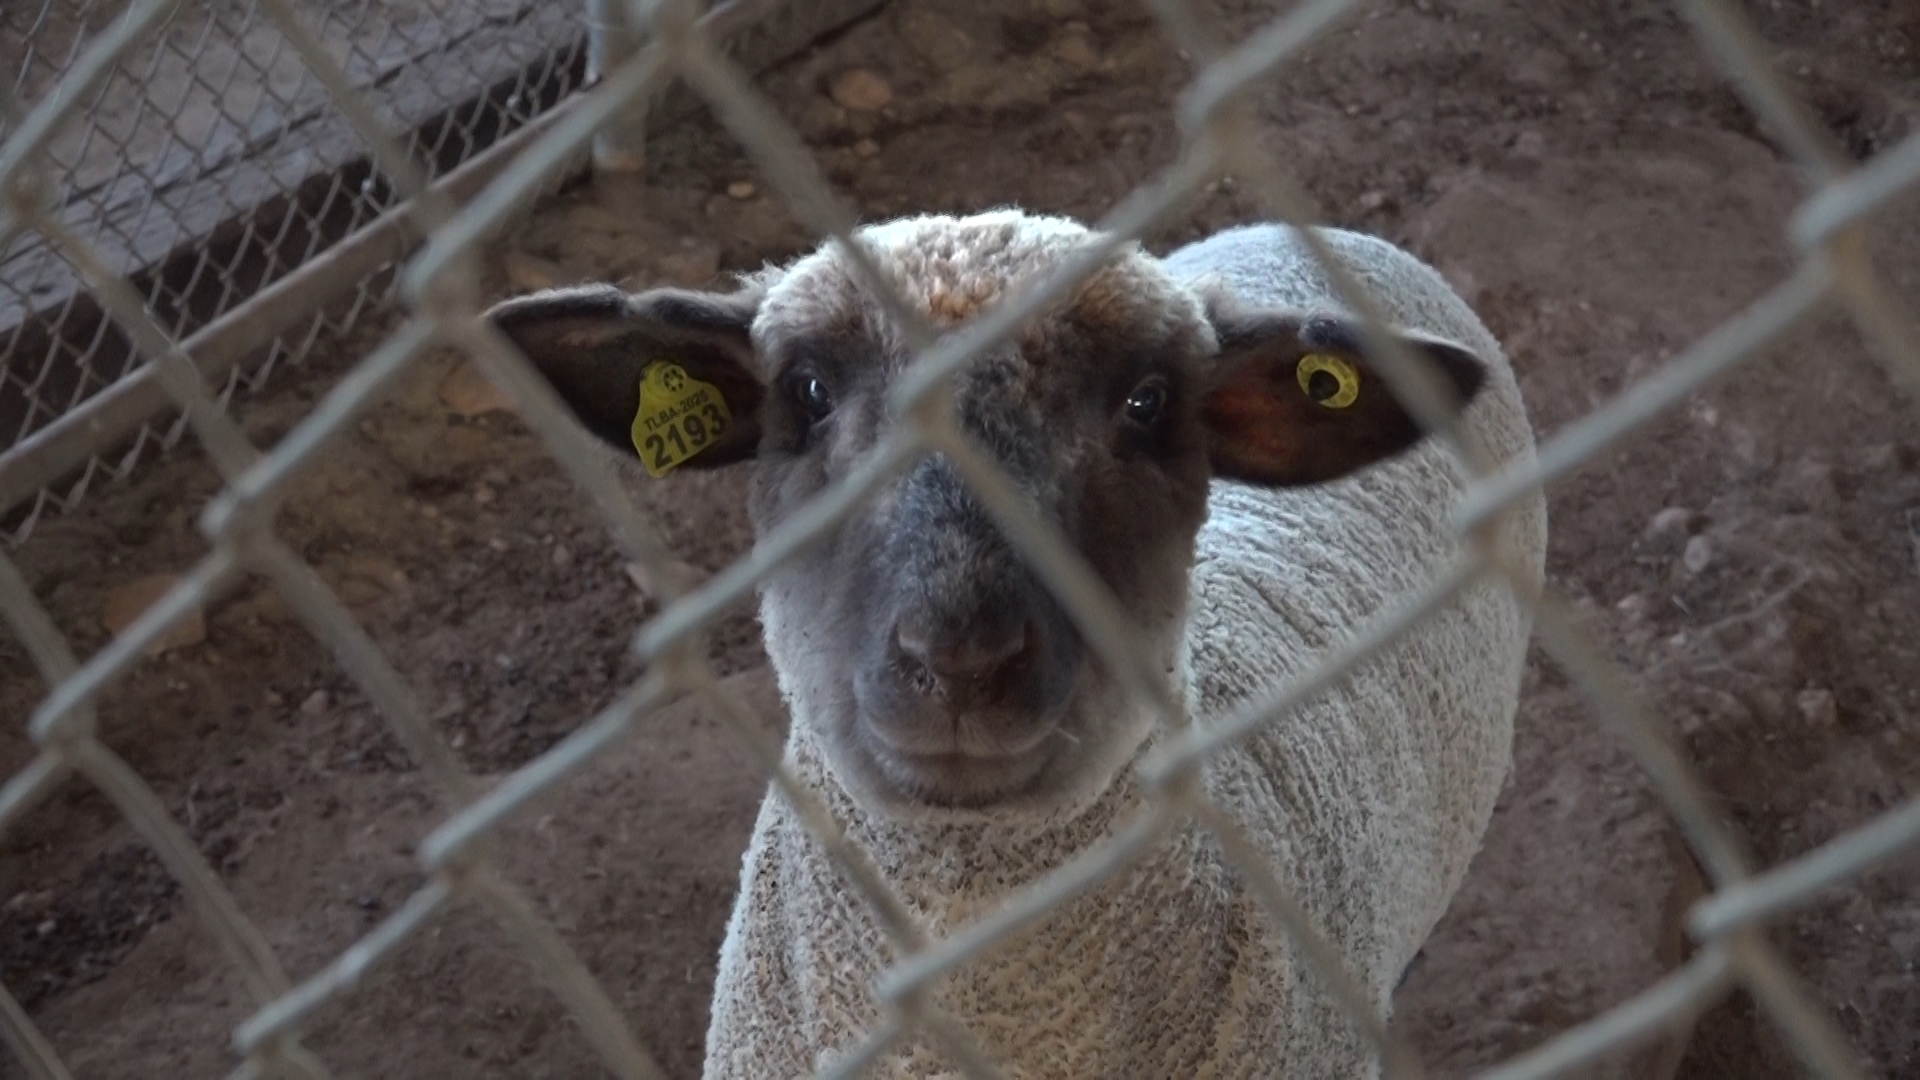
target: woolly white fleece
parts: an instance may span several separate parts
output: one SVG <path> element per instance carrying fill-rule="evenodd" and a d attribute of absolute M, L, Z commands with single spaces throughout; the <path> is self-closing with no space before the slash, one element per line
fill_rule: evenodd
<path fill-rule="evenodd" d="M 1446 907 L 1475 853 L 1506 771 L 1529 619 L 1502 587 L 1476 586 L 1343 684 L 1208 765 L 1207 792 L 1255 838 L 1276 872 L 1339 949 L 1384 1013 L 1394 984 Z M 1214 840 L 1187 826 L 1136 868 L 1060 910 L 1039 928 L 966 965 L 940 985 L 934 999 L 964 1022 L 1012 1077 L 1358 1077 L 1378 1075 L 1377 1063 L 1293 947 L 1228 868 Z M 1216 481 L 1192 576 L 1187 691 L 1198 723 L 1221 717 L 1303 671 L 1373 617 L 1430 581 L 1456 550 L 1445 526 L 1466 478 L 1441 448 L 1427 445 L 1323 488 L 1281 492 Z M 760 812 L 719 966 L 704 1076 L 760 1080 L 810 1075 L 879 1024 L 871 980 L 895 958 L 869 913 L 780 795 L 771 792 Z M 864 813 L 835 780 L 805 718 L 795 716 L 788 751 L 793 769 L 819 792 L 934 937 L 950 934 L 992 910 L 1002 898 L 1123 828 L 1141 804 L 1129 771 L 1091 805 L 1065 820 L 963 825 L 894 822 Z M 1360 234 L 1320 232 L 1398 324 L 1467 345 L 1492 368 L 1467 421 L 1498 461 L 1530 456 L 1533 438 L 1510 367 L 1495 340 L 1437 273 L 1389 244 Z M 1225 232 L 1168 256 L 1167 267 L 1183 279 L 1217 276 L 1248 302 L 1305 311 L 1337 310 L 1331 291 L 1290 229 L 1260 225 Z M 1537 574 L 1545 555 L 1545 507 L 1535 499 L 1509 518 L 1502 540 Z M 868 1076 L 957 1076 L 957 1068 L 923 1042 L 907 1042 Z"/>

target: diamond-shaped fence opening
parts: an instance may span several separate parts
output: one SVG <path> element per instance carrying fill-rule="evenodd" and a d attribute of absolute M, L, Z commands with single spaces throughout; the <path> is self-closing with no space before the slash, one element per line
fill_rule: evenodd
<path fill-rule="evenodd" d="M 1671 747 L 1560 599 L 1511 574 L 1481 527 L 1830 306 L 1850 314 L 1901 381 L 1920 384 L 1920 353 L 1910 315 L 1867 260 L 1858 231 L 1920 179 L 1920 136 L 1854 168 L 1771 73 L 1759 41 L 1720 0 L 1690 0 L 1678 7 L 1816 187 L 1792 223 L 1800 264 L 1772 293 L 1544 444 L 1536 461 L 1488 473 L 1469 444 L 1456 447 L 1478 479 L 1457 518 L 1463 561 L 1249 709 L 1189 728 L 1135 653 L 1116 603 L 1077 553 L 1028 509 L 1008 478 L 938 406 L 942 382 L 1226 171 L 1253 188 L 1275 218 L 1302 223 L 1306 205 L 1283 166 L 1249 136 L 1240 103 L 1247 89 L 1354 12 L 1354 2 L 1309 0 L 1229 49 L 1179 0 L 1153 5 L 1168 34 L 1200 67 L 1180 106 L 1187 142 L 1175 165 L 1114 208 L 1084 251 L 991 311 L 940 335 L 920 324 L 849 232 L 852 221 L 792 132 L 712 38 L 739 53 L 807 5 L 732 4 L 694 19 L 682 4 L 595 7 L 648 25 L 650 43 L 632 56 L 612 55 L 604 78 L 479 179 L 422 188 L 557 103 L 578 81 L 578 11 L 549 4 L 413 7 L 405 20 L 371 7 L 260 0 L 241 9 L 136 0 L 113 27 L 82 0 L 9 11 L 6 40 L 24 56 L 0 162 L 13 238 L 0 282 L 12 323 L 0 409 L 15 450 L 61 447 L 56 463 L 8 461 L 7 497 L 41 506 L 54 470 L 86 469 L 75 491 L 132 465 L 121 441 L 165 406 L 180 410 L 226 487 L 201 520 L 212 549 L 115 639 L 82 663 L 10 561 L 0 560 L 0 608 L 50 688 L 28 721 L 36 755 L 0 789 L 0 831 L 63 783 L 96 787 L 152 847 L 258 1008 L 233 1034 L 248 1074 L 324 1075 L 326 1066 L 300 1042 L 319 1014 L 353 994 L 362 974 L 464 902 L 492 916 L 616 1075 L 658 1075 L 650 1049 L 538 907 L 496 871 L 488 838 L 530 802 L 568 780 L 652 711 L 688 694 L 713 700 L 887 934 L 896 960 L 874 985 L 885 1019 L 830 1073 L 849 1076 L 889 1046 L 917 1038 L 971 1078 L 1000 1075 L 981 1039 L 921 992 L 957 965 L 992 962 L 994 946 L 1146 856 L 1179 827 L 1205 830 L 1395 1076 L 1419 1071 L 1324 938 L 1236 824 L 1186 779 L 1197 764 L 1330 687 L 1472 586 L 1496 582 L 1535 609 L 1537 638 L 1643 769 L 1712 882 L 1687 923 L 1701 947 L 1667 979 L 1494 1070 L 1499 1077 L 1547 1076 L 1652 1040 L 1740 986 L 1816 1076 L 1858 1076 L 1853 1051 L 1762 932 L 1773 919 L 1920 840 L 1920 801 L 1912 800 L 1784 865 L 1755 869 L 1689 762 Z M 587 435 L 561 412 L 521 355 L 483 323 L 468 284 L 479 244 L 589 150 L 592 139 L 674 75 L 707 104 L 814 233 L 841 243 L 916 350 L 893 398 L 907 422 L 805 513 L 766 537 L 749 558 L 702 582 L 666 555 L 654 525 L 600 468 Z M 935 939 L 912 915 L 737 694 L 721 684 L 692 642 L 781 563 L 855 511 L 882 482 L 930 452 L 943 455 L 1062 604 L 1133 702 L 1168 724 L 1166 749 L 1145 771 L 1146 801 L 1137 821 L 970 924 Z M 436 343 L 470 354 L 604 518 L 620 549 L 668 600 L 635 640 L 649 670 L 570 736 L 483 791 L 355 616 L 275 531 L 275 508 L 336 437 Z M 165 803 L 94 731 L 93 704 L 162 635 L 244 579 L 262 580 L 333 656 L 428 779 L 447 815 L 417 850 L 422 884 L 346 951 L 296 982 Z M 298 355 L 319 329 L 348 321 L 371 297 L 363 282 L 395 266 L 408 318 L 271 450 L 256 449 L 220 406 L 237 372 Z M 323 297 L 274 292 L 402 201 L 427 243 L 405 261 L 394 237 Z M 32 1076 L 66 1076 L 65 1066 L 11 997 L 0 997 L 0 1033 Z M 88 441 L 33 440 L 128 384 L 144 379 Z M 1381 363 L 1410 410 L 1441 415 L 1411 361 L 1385 348 Z M 1384 331 L 1370 298 L 1318 250 L 1325 271 L 1374 331 Z M 455 41 L 480 93 L 452 103 L 442 82 Z M 251 303 L 263 331 L 212 334 L 224 314 Z M 811 8 L 816 27 L 865 8 Z"/>

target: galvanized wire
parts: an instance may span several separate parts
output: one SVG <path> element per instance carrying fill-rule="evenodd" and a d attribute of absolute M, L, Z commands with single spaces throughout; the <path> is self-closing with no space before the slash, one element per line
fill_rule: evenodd
<path fill-rule="evenodd" d="M 0 232 L 19 232 L 54 251 L 150 369 L 227 482 L 200 522 L 213 550 L 112 644 L 80 663 L 12 564 L 0 556 L 0 607 L 49 687 L 28 726 L 38 754 L 0 787 L 0 835 L 55 786 L 77 775 L 102 789 L 159 855 L 261 1005 L 233 1033 L 243 1075 L 324 1075 L 325 1066 L 297 1040 L 325 1010 L 353 992 L 367 972 L 461 901 L 493 914 L 617 1076 L 654 1077 L 659 1069 L 623 1014 L 531 902 L 497 875 L 487 847 L 503 823 L 625 738 L 640 718 L 691 693 L 714 704 L 883 928 L 897 959 L 874 984 L 882 1021 L 822 1075 L 851 1076 L 903 1039 L 922 1038 L 971 1078 L 999 1076 L 999 1067 L 962 1023 L 928 1004 L 928 987 L 1142 860 L 1179 827 L 1205 830 L 1394 1076 L 1419 1075 L 1420 1062 L 1371 1008 L 1359 982 L 1237 826 L 1193 782 L 1200 764 L 1326 692 L 1483 579 L 1499 583 L 1535 610 L 1539 640 L 1645 772 L 1712 881 L 1688 923 L 1702 950 L 1659 984 L 1487 1073 L 1505 1080 L 1555 1075 L 1683 1029 L 1733 985 L 1746 988 L 1816 1076 L 1855 1077 L 1860 1066 L 1833 1022 L 1761 934 L 1766 924 L 1827 888 L 1920 843 L 1920 799 L 1786 864 L 1758 873 L 1693 767 L 1634 698 L 1624 677 L 1554 595 L 1514 572 L 1487 539 L 1495 517 L 1832 306 L 1852 314 L 1897 378 L 1920 375 L 1913 322 L 1865 256 L 1859 228 L 1920 184 L 1920 135 L 1855 170 L 1771 71 L 1750 28 L 1720 0 L 1682 2 L 1700 37 L 1797 160 L 1814 187 L 1789 226 L 1803 258 L 1788 279 L 1656 373 L 1543 444 L 1534 464 L 1497 471 L 1447 423 L 1444 390 L 1418 358 L 1395 346 L 1375 304 L 1316 241 L 1308 245 L 1379 348 L 1391 391 L 1444 435 L 1475 479 L 1455 518 L 1464 556 L 1288 683 L 1233 715 L 1194 727 L 1153 666 L 1133 662 L 1139 643 L 1124 609 L 1058 531 L 1034 514 L 1001 469 L 954 424 L 943 393 L 948 377 L 1052 305 L 1118 248 L 1174 214 L 1206 182 L 1229 169 L 1245 179 L 1275 219 L 1306 225 L 1313 214 L 1290 177 L 1245 134 L 1244 95 L 1354 9 L 1354 0 L 1310 0 L 1229 51 L 1181 0 L 1153 4 L 1169 36 L 1204 64 L 1179 113 L 1187 144 L 1169 169 L 1118 204 L 1080 251 L 985 315 L 938 334 L 917 316 L 854 235 L 855 216 L 833 193 L 794 134 L 711 37 L 723 10 L 697 19 L 692 4 L 631 2 L 617 9 L 645 44 L 608 53 L 604 77 L 462 207 L 433 194 L 428 149 L 408 138 L 326 47 L 314 14 L 291 0 L 260 0 L 250 10 L 275 26 L 326 99 L 338 107 L 428 240 L 398 275 L 412 316 L 273 449 L 260 453 L 221 410 L 221 390 L 202 380 L 183 325 L 166 325 L 111 250 L 66 218 L 40 177 L 60 161 L 53 138 L 181 0 L 140 0 L 22 113 L 10 110 L 0 151 Z M 481 318 L 477 250 L 560 173 L 675 76 L 701 95 L 808 226 L 840 249 L 905 332 L 916 357 L 891 394 L 901 425 L 843 479 L 732 565 L 702 583 L 676 561 L 527 359 Z M 1158 716 L 1169 738 L 1143 769 L 1147 808 L 1106 842 L 1022 889 L 977 922 L 932 940 L 818 796 L 788 768 L 771 728 L 711 672 L 695 639 L 774 571 L 858 510 L 873 493 L 929 452 L 944 455 L 1066 610 L 1133 704 Z M 285 489 L 314 466 L 319 450 L 384 394 L 432 344 L 468 352 L 598 509 L 626 554 L 662 585 L 666 608 L 642 625 L 633 644 L 650 671 L 566 739 L 484 792 L 462 769 L 369 636 L 272 527 Z M 246 574 L 264 578 L 355 681 L 432 782 L 448 813 L 418 849 L 427 882 L 367 935 L 297 985 L 152 790 L 98 738 L 91 705 L 162 633 Z M 0 990 L 0 1035 L 33 1077 L 67 1076 L 55 1052 L 11 996 Z"/>
<path fill-rule="evenodd" d="M 519 0 L 510 7 L 441 0 L 401 6 L 298 0 L 25 0 L 0 6 L 0 95 L 10 106 L 0 117 L 0 175 L 33 181 L 59 226 L 86 238 L 174 339 L 208 332 L 225 340 L 201 358 L 217 406 L 351 327 L 387 288 L 380 270 L 401 253 L 332 250 L 379 219 L 422 178 L 443 177 L 529 123 L 582 84 L 584 31 L 561 5 Z M 0 533 L 19 545 L 47 511 L 72 507 L 102 481 L 124 476 L 186 433 L 186 425 L 154 416 L 169 402 L 141 374 L 148 343 L 133 340 L 41 232 L 14 236 L 15 218 L 0 214 L 0 426 Z M 272 317 L 248 305 L 261 290 L 303 271 L 304 306 Z M 368 121 L 381 123 L 414 164 L 396 172 L 394 155 L 364 153 Z M 250 310 L 251 333 L 235 334 L 231 314 Z M 305 20 L 297 33 L 287 34 L 294 11 Z"/>

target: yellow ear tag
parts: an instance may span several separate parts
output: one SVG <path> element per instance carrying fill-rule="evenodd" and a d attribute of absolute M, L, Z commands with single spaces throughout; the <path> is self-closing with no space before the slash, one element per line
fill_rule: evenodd
<path fill-rule="evenodd" d="M 730 425 L 730 415 L 723 396 L 715 386 L 692 378 L 682 367 L 669 362 L 657 361 L 648 366 L 641 377 L 638 409 L 631 427 L 631 439 L 649 475 L 660 478 L 718 440 Z"/>
<path fill-rule="evenodd" d="M 1360 388 L 1360 377 L 1358 369 L 1345 359 L 1331 354 L 1309 353 L 1300 360 L 1296 370 L 1297 380 L 1302 391 L 1319 404 L 1330 409 L 1343 409 L 1351 406 L 1358 399 Z"/>

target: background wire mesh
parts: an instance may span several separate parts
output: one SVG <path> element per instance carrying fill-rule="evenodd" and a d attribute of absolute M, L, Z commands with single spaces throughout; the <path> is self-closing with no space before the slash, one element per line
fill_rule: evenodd
<path fill-rule="evenodd" d="M 704 99 L 815 234 L 846 244 L 853 218 L 785 125 L 685 5 L 633 3 L 627 15 L 650 27 L 655 44 L 617 67 L 462 206 L 425 185 L 472 150 L 473 131 L 426 136 L 408 124 L 405 99 L 384 96 L 409 40 L 405 21 L 364 6 L 357 22 L 284 0 L 260 0 L 244 12 L 138 0 L 105 29 L 84 8 L 47 5 L 7 32 L 31 42 L 0 141 L 9 273 L 31 267 L 12 296 L 24 319 L 45 282 L 72 294 L 51 316 L 32 311 L 49 350 L 22 360 L 17 333 L 3 369 L 19 442 L 142 362 L 227 482 L 200 521 L 213 551 L 114 642 L 81 663 L 11 562 L 0 560 L 0 609 L 51 688 L 28 722 L 39 754 L 0 788 L 0 831 L 62 783 L 94 784 L 151 844 L 259 1005 L 233 1035 L 247 1074 L 326 1075 L 300 1038 L 321 1011 L 352 993 L 361 975 L 463 901 L 488 913 L 534 966 L 617 1076 L 658 1076 L 651 1054 L 557 930 L 490 862 L 487 840 L 507 819 L 621 739 L 641 715 L 689 693 L 713 699 L 778 786 L 825 837 L 838 828 L 780 764 L 779 747 L 701 658 L 699 635 L 777 564 L 923 453 L 945 453 L 1075 617 L 1111 671 L 1137 673 L 1123 616 L 1076 555 L 1021 505 L 995 466 L 936 408 L 942 380 L 1061 293 L 1117 240 L 1143 234 L 1224 171 L 1257 191 L 1274 217 L 1304 221 L 1307 207 L 1284 170 L 1243 135 L 1242 93 L 1350 13 L 1354 3 L 1310 0 L 1230 49 L 1177 0 L 1154 5 L 1170 39 L 1204 66 L 1180 105 L 1187 142 L 1180 159 L 1101 222 L 1106 239 L 999 310 L 938 337 L 891 301 L 920 354 L 894 401 L 912 420 L 821 502 L 821 513 L 789 524 L 747 559 L 704 581 L 668 556 L 654 526 L 598 467 L 593 446 L 513 348 L 478 320 L 477 248 L 584 152 L 593 135 L 677 76 Z M 489 789 L 468 775 L 369 635 L 274 529 L 274 513 L 292 483 L 418 359 L 437 345 L 466 350 L 498 385 L 671 603 L 635 639 L 650 672 L 564 741 Z M 448 816 L 418 849 L 426 884 L 335 962 L 297 983 L 153 790 L 94 734 L 93 703 L 180 619 L 246 577 L 264 578 L 333 654 L 433 782 Z M 1802 262 L 1775 290 L 1654 374 L 1544 443 L 1537 466 L 1485 475 L 1459 513 L 1467 560 L 1256 709 L 1190 735 L 1150 767 L 1151 809 L 1137 825 L 949 939 L 929 942 L 858 851 L 833 847 L 851 884 L 889 926 L 902 960 L 878 982 L 888 1019 L 836 1072 L 850 1075 L 870 1053 L 909 1033 L 928 1037 L 972 1077 L 998 1073 L 964 1026 L 922 1005 L 915 990 L 959 963 L 990 962 L 994 943 L 1130 863 L 1185 817 L 1213 830 L 1273 915 L 1315 955 L 1329 956 L 1267 868 L 1248 860 L 1228 821 L 1179 780 L 1204 757 L 1338 679 L 1478 577 L 1504 573 L 1476 529 L 1518 495 L 1558 478 L 1816 314 L 1836 308 L 1852 316 L 1899 381 L 1920 386 L 1920 352 L 1910 315 L 1869 264 L 1859 230 L 1920 180 L 1920 138 L 1911 138 L 1856 169 L 1769 71 L 1758 39 L 1722 2 L 1698 0 L 1678 6 L 1814 185 L 1790 227 Z M 1682 968 L 1638 996 L 1492 1071 L 1502 1077 L 1551 1075 L 1680 1027 L 1736 984 L 1746 989 L 1817 1076 L 1859 1076 L 1861 1066 L 1832 1021 L 1760 933 L 1769 921 L 1920 839 L 1920 799 L 1783 865 L 1758 872 L 1689 765 L 1636 704 L 1615 667 L 1552 594 L 1537 597 L 1538 637 L 1644 768 L 1715 886 L 1687 920 L 1702 947 Z M 220 407 L 232 381 L 207 378 L 180 341 L 263 283 L 298 266 L 339 230 L 320 222 L 331 214 L 354 225 L 402 201 L 427 243 L 396 275 L 411 316 L 270 450 L 255 448 Z M 329 181 L 310 210 L 289 210 L 287 179 L 272 187 L 273 136 L 303 116 L 326 117 L 343 155 L 366 155 L 365 182 Z M 293 234 L 309 239 L 235 261 L 200 252 L 181 278 L 139 272 L 197 227 L 177 221 L 199 211 L 243 216 L 236 252 Z M 0 1033 L 31 1076 L 69 1074 L 11 996 L 0 997 Z M 1352 1019 L 1378 1041 L 1392 1074 L 1418 1072 L 1414 1056 L 1360 1005 Z M 533 75 L 487 122 L 501 129 L 528 118 Z M 1389 356 L 1389 375 L 1412 408 L 1429 409 L 1409 368 Z M 1165 689 L 1138 677 L 1130 692 L 1165 713 Z M 515 61 L 551 72 L 552 43 Z M 199 137 L 179 133 L 190 106 L 205 110 Z M 257 202 L 271 191 L 283 201 L 269 224 Z M 1338 993 L 1351 983 L 1332 966 L 1322 972 Z M 266 362 L 302 347 L 284 336 Z"/>
<path fill-rule="evenodd" d="M 44 148 L 41 166 L 61 222 L 92 241 L 112 267 L 129 278 L 170 335 L 188 337 L 391 207 L 392 193 L 327 93 L 256 5 L 189 1 L 124 53 L 107 76 L 67 112 Z M 299 9 L 317 39 L 337 57 L 347 80 L 396 130 L 412 156 L 436 177 L 462 163 L 577 88 L 585 71 L 581 22 L 561 4 L 434 1 L 426 3 L 302 4 Z M 25 234 L 0 255 L 0 451 L 15 448 L 117 381 L 139 362 L 66 263 L 39 238 Z M 0 57 L 8 61 L 16 101 L 33 102 L 53 93 L 88 41 L 128 7 L 117 0 L 31 0 L 0 11 Z M 208 377 L 217 396 L 260 385 L 280 362 L 299 362 L 320 334 L 339 335 L 379 293 L 384 279 L 365 273 L 352 289 Z M 130 444 L 100 445 L 81 473 L 34 492 L 5 522 L 17 543 L 44 508 L 71 504 L 96 480 L 125 474 L 151 445 L 170 446 L 184 431 L 176 422 L 139 425 Z"/>

